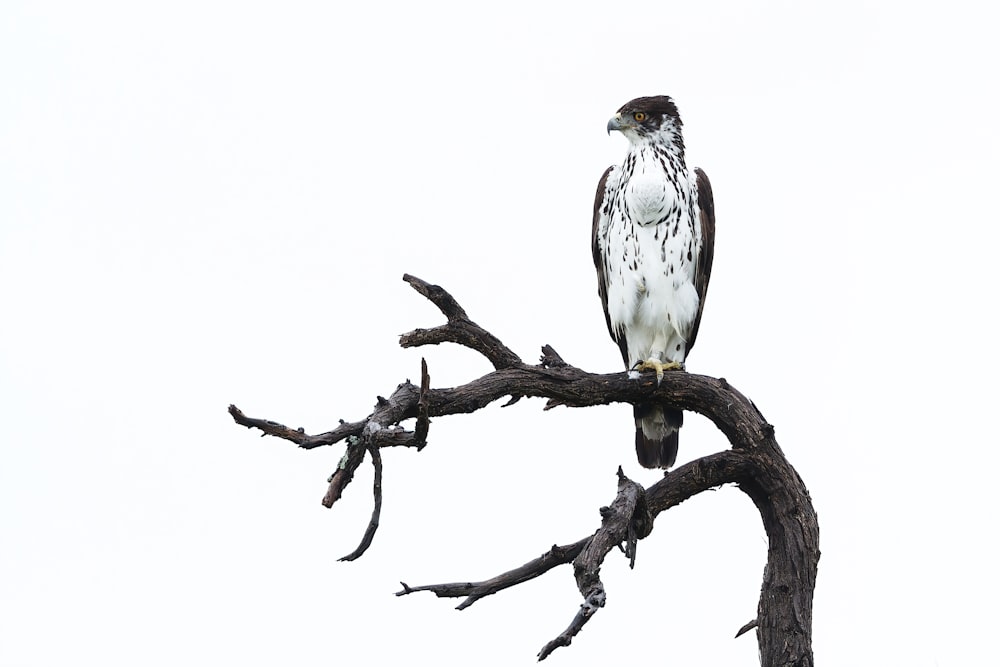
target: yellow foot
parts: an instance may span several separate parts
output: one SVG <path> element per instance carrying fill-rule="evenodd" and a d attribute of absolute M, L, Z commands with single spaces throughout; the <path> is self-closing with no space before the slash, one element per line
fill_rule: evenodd
<path fill-rule="evenodd" d="M 664 363 L 656 359 L 651 358 L 645 361 L 641 361 L 636 363 L 632 370 L 639 372 L 652 370 L 656 372 L 657 383 L 658 387 L 662 380 L 665 371 L 672 370 L 683 370 L 685 366 L 681 363 L 672 361 Z"/>

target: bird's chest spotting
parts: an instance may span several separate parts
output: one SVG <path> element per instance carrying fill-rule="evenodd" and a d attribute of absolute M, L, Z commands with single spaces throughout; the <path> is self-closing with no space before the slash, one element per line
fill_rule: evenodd
<path fill-rule="evenodd" d="M 685 335 L 697 306 L 698 298 L 691 285 L 698 242 L 693 224 L 690 198 L 678 186 L 678 182 L 687 182 L 660 169 L 635 170 L 631 173 L 626 172 L 620 184 L 607 229 L 605 262 L 608 284 L 608 314 L 613 325 L 627 328 L 638 326 L 658 330 L 675 329 Z"/>
<path fill-rule="evenodd" d="M 660 168 L 644 169 L 639 168 L 626 180 L 622 191 L 623 203 L 627 210 L 627 216 L 633 223 L 644 226 L 663 224 L 677 216 L 680 210 L 680 203 L 676 183 L 672 182 Z"/>

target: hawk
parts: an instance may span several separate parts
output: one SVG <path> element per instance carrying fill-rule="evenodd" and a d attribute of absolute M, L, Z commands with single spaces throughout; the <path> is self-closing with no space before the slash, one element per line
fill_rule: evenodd
<path fill-rule="evenodd" d="M 624 104 L 607 124 L 607 131 L 621 131 L 630 143 L 623 165 L 609 167 L 599 181 L 595 200 L 592 233 L 592 251 L 598 277 L 598 289 L 610 335 L 618 345 L 631 378 L 637 378 L 639 371 L 655 370 L 659 384 L 665 370 L 681 369 L 697 337 L 713 260 L 715 225 L 713 197 L 709 179 L 701 169 L 689 170 L 685 163 L 682 123 L 675 102 L 668 96 L 640 97 Z M 647 468 L 669 468 L 676 460 L 683 411 L 650 402 L 634 405 L 638 463 Z"/>

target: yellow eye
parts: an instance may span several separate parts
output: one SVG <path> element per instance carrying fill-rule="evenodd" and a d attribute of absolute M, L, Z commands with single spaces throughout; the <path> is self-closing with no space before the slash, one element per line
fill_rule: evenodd
<path fill-rule="evenodd" d="M 643 122 L 646 118 L 646 114 L 643 112 L 635 112 L 633 115 L 634 119 L 638 122 Z"/>

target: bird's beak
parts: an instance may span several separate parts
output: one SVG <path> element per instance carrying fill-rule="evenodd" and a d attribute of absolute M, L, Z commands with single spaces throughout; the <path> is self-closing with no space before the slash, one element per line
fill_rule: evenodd
<path fill-rule="evenodd" d="M 608 121 L 607 128 L 607 132 L 610 136 L 610 131 L 622 131 L 623 129 L 621 122 L 621 114 L 617 114 Z"/>

